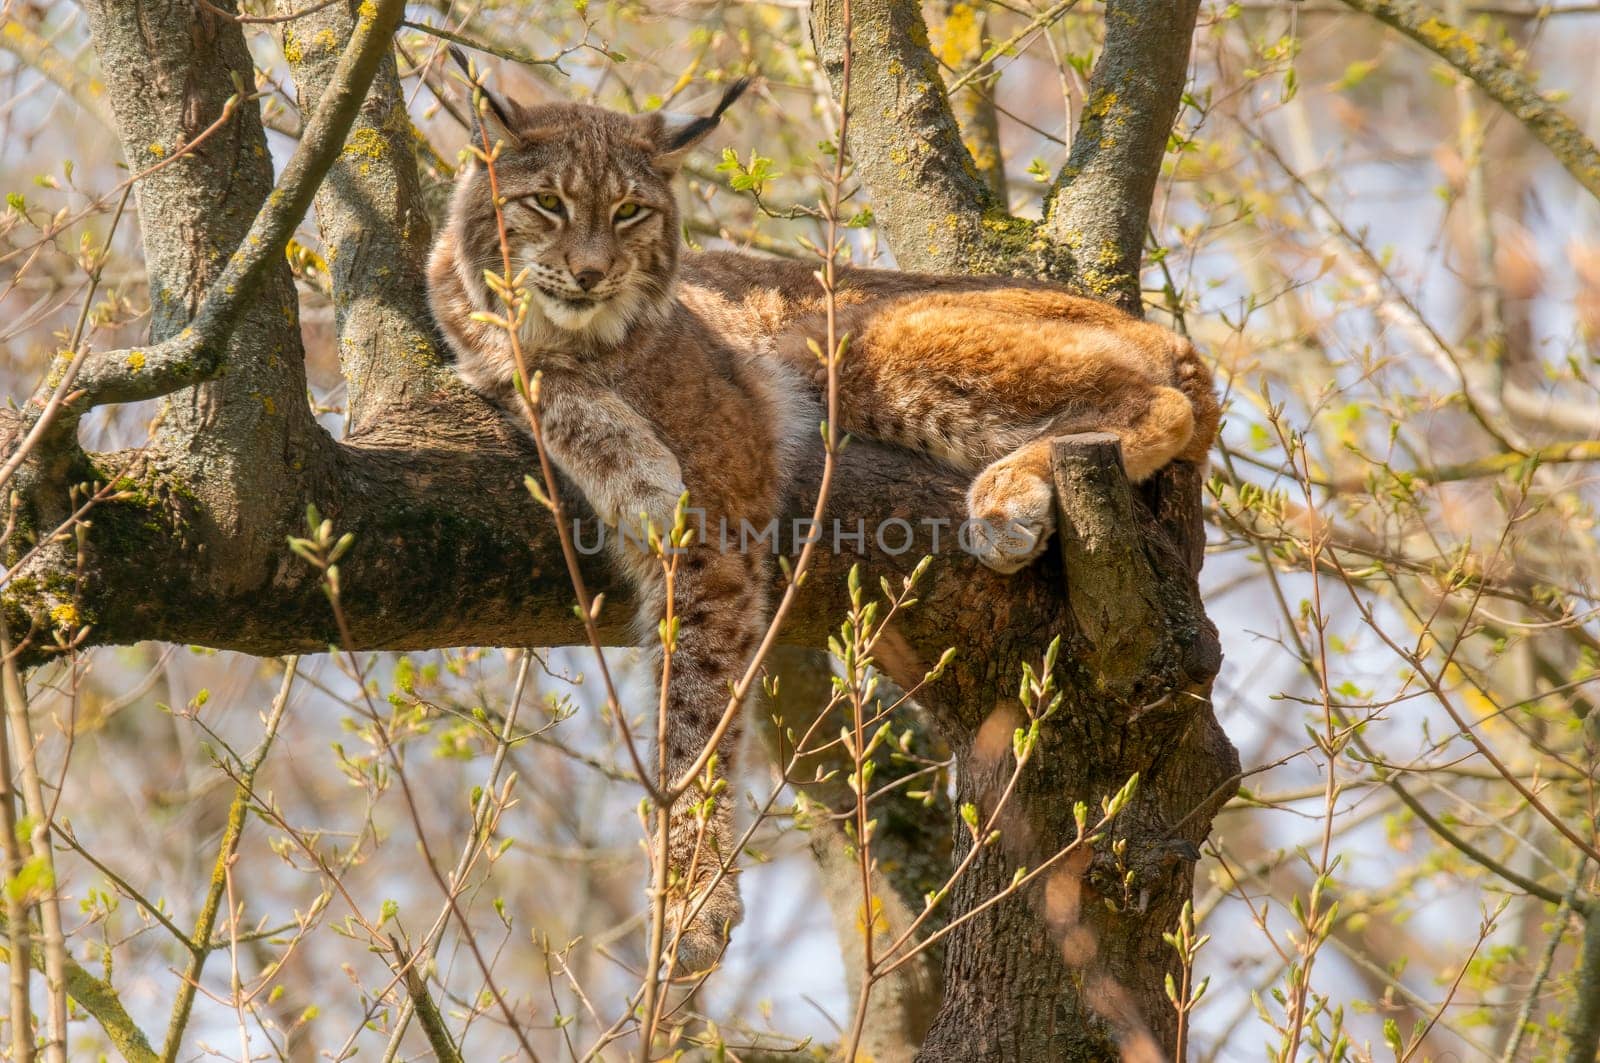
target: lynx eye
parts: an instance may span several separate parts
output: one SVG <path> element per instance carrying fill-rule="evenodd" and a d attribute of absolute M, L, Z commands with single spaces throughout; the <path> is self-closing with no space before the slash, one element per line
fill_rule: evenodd
<path fill-rule="evenodd" d="M 616 220 L 623 221 L 634 219 L 642 216 L 646 209 L 638 203 L 629 201 L 624 203 L 617 208 L 614 215 Z"/>
<path fill-rule="evenodd" d="M 558 195 L 551 193 L 539 193 L 532 197 L 537 205 L 544 210 L 559 215 L 564 214 L 564 203 Z"/>

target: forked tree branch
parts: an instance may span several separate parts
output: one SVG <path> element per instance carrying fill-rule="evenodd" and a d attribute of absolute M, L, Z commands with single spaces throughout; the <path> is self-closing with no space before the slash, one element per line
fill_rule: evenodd
<path fill-rule="evenodd" d="M 246 312 L 252 308 L 268 272 L 282 262 L 283 250 L 340 151 L 380 64 L 391 55 L 393 34 L 404 11 L 404 0 L 382 0 L 371 13 L 358 19 L 349 44 L 298 145 L 241 243 L 207 292 L 191 322 L 173 337 L 147 347 L 100 352 L 85 359 L 70 385 L 73 392 L 58 412 L 57 439 L 65 439 L 84 412 L 97 405 L 152 399 L 213 377 L 222 371 L 227 344 Z M 27 408 L 34 419 L 63 381 L 53 378 L 46 381 Z"/>
<path fill-rule="evenodd" d="M 1057 564 L 1001 578 L 956 549 L 966 478 L 927 460 L 860 441 L 841 454 L 821 550 L 783 634 L 787 642 L 817 645 L 845 608 L 845 575 L 857 563 L 894 581 L 930 552 L 941 555 L 881 656 L 889 674 L 917 679 L 954 643 L 972 646 L 921 699 L 960 761 L 963 799 L 982 804 L 990 777 L 1009 757 L 1019 666 L 1059 632 L 1066 709 L 1043 730 L 1038 762 L 1016 794 L 1026 819 L 1005 824 L 1006 843 L 975 854 L 972 877 L 949 898 L 951 913 L 975 913 L 949 945 L 962 960 L 924 1053 L 930 1058 L 989 1058 L 992 1044 L 1038 1045 L 1029 1058 L 1108 1057 L 1117 1031 L 1063 964 L 1062 929 L 1098 940 L 1104 970 L 1133 983 L 1131 1027 L 1165 1030 L 1167 1008 L 1149 964 L 1191 881 L 1185 850 L 1167 843 L 1178 827 L 1190 844 L 1207 829 L 1195 806 L 1220 793 L 1236 765 L 1205 700 L 1216 641 L 1197 599 L 1199 472 L 1175 465 L 1134 495 L 1109 467 L 1072 512 L 1077 539 L 1062 551 L 1076 600 L 1063 597 Z M 42 554 L 11 569 L 6 615 L 37 661 L 53 633 L 100 643 L 153 639 L 199 643 L 265 655 L 304 650 L 417 649 L 456 645 L 567 645 L 584 640 L 554 528 L 522 487 L 532 460 L 526 441 L 491 407 L 428 369 L 384 397 L 394 415 L 366 417 L 343 445 L 312 433 L 297 451 L 206 432 L 199 418 L 187 440 L 161 440 L 139 464 L 122 455 L 83 456 L 80 479 L 118 480 L 114 497 L 95 508 L 81 585 L 60 558 Z M 854 146 L 901 264 L 970 272 L 1073 273 L 1038 226 L 1005 216 L 973 169 L 930 54 L 920 10 L 907 0 L 859 0 L 856 77 L 882 95 L 861 98 Z M 1112 108 L 1083 170 L 1056 195 L 1056 211 L 1088 210 L 1099 194 L 1113 215 L 1104 231 L 1135 274 L 1146 211 L 1168 130 L 1183 82 L 1189 32 L 1158 5 L 1114 0 L 1097 85 L 1126 74 L 1129 105 L 1155 108 L 1112 135 Z M 1018 861 L 1035 865 L 1073 836 L 1072 802 L 1095 803 L 1138 773 L 1148 782 L 1119 824 L 1138 883 L 1138 914 L 1124 923 L 1126 876 L 1104 887 L 1118 913 L 1086 906 L 1080 926 L 1061 924 L 1034 899 L 987 905 L 1013 881 Z M 335 70 L 290 169 L 223 278 L 244 282 L 252 258 L 274 259 L 339 150 L 384 56 L 401 4 L 386 0 Z M 194 321 L 134 366 L 127 350 L 95 359 L 82 403 L 159 394 L 217 371 L 225 358 L 218 335 L 233 331 L 246 294 L 206 274 Z M 408 354 L 392 345 L 422 328 L 398 289 L 355 273 L 336 284 L 343 336 L 363 344 L 351 384 L 359 389 L 362 363 L 380 372 Z M 324 233 L 340 239 L 349 212 L 402 210 L 379 165 L 362 170 L 361 144 L 406 163 L 384 120 L 379 86 L 370 137 L 360 133 L 324 193 Z M 340 624 L 335 622 L 319 573 L 283 548 L 308 500 L 355 542 L 340 563 Z M 1138 652 L 1141 673 L 1101 682 L 1122 604 L 1103 600 L 1131 587 L 1158 635 Z M 230 508 L 242 486 L 186 457 L 191 443 L 223 462 L 270 464 L 278 494 L 249 513 Z M 796 474 L 778 546 L 790 550 L 817 497 L 819 454 Z M 147 231 L 189 218 L 201 242 L 222 230 L 172 197 L 140 204 Z M 604 639 L 632 642 L 626 593 L 617 588 L 599 619 Z M 1118 523 L 1135 549 L 1099 551 L 1087 528 Z M 319 73 L 302 53 L 301 93 L 316 94 Z M 14 554 L 51 531 L 19 524 Z M 820 0 L 818 34 L 827 58 L 830 0 Z M 292 294 L 265 311 L 293 322 Z M 234 388 L 241 365 L 229 354 L 225 386 Z M 1110 169 L 1143 166 L 1115 188 Z M 138 55 L 139 37 L 120 26 L 129 56 Z M 413 255 L 415 238 L 382 244 Z M 101 0 L 102 22 L 125 9 Z M 580 542 L 593 546 L 596 524 L 588 522 Z M 234 550 L 252 564 L 219 562 Z M 34 493 L 66 487 L 34 481 Z M 1129 11 L 1156 21 L 1130 25 Z"/>
<path fill-rule="evenodd" d="M 1168 955 L 1159 937 L 1191 890 L 1193 857 L 1216 808 L 1231 792 L 1238 759 L 1209 709 L 1209 688 L 1221 660 L 1216 631 L 1204 616 L 1195 583 L 1204 547 L 1198 470 L 1181 462 L 1164 471 L 1136 506 L 1113 443 L 1081 438 L 1057 442 L 1054 455 L 1066 588 L 1063 614 L 1042 628 L 1015 612 L 991 633 L 959 610 L 991 598 L 948 572 L 923 601 L 981 647 L 977 661 L 960 660 L 929 703 L 956 756 L 958 800 L 982 808 L 992 801 L 1016 718 L 1015 705 L 997 693 L 997 673 L 1018 667 L 1053 632 L 1063 633 L 1069 706 L 1043 730 L 1040 771 L 1024 777 L 1019 818 L 1000 845 L 981 849 L 951 909 L 976 915 L 949 939 L 945 1000 L 917 1058 L 1103 1058 L 1173 1049 L 1173 1022 L 1151 957 Z M 1107 5 L 1105 47 L 1092 76 L 1090 102 L 1041 224 L 1010 217 L 982 185 L 965 148 L 929 48 L 919 6 L 899 0 L 858 0 L 856 63 L 868 87 L 859 98 L 851 148 L 900 267 L 1050 277 L 1138 312 L 1140 264 L 1153 195 L 1184 86 L 1198 0 L 1113 0 Z M 983 908 L 1023 866 L 1037 867 L 1073 835 L 1072 801 L 1096 802 L 1125 783 L 1133 772 L 1148 780 L 1117 825 L 1126 857 L 1062 866 L 1045 893 L 1012 907 Z M 826 66 L 840 51 L 835 0 L 813 0 L 813 31 Z M 1014 595 L 1040 573 L 1022 573 L 999 594 Z M 910 653 L 928 653 L 927 632 L 911 632 Z"/>
<path fill-rule="evenodd" d="M 1152 199 L 1186 79 L 1190 44 L 1200 0 L 1109 0 L 1106 13 L 1105 46 L 1091 77 L 1090 95 L 1067 161 L 1053 187 L 1042 224 L 1012 217 L 985 183 L 964 144 L 928 36 L 920 5 L 910 0 L 867 0 L 853 5 L 863 90 L 854 107 L 851 152 L 871 193 L 875 215 L 901 268 L 964 273 L 1017 273 L 1052 278 L 1137 312 L 1139 305 L 1139 272 Z M 841 48 L 838 0 L 814 0 L 813 33 L 825 67 L 836 77 Z"/>

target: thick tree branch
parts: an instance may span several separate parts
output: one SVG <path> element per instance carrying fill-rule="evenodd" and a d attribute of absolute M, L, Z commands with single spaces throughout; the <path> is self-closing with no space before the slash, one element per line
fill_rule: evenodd
<path fill-rule="evenodd" d="M 222 524 L 258 521 L 277 503 L 286 479 L 280 463 L 252 460 L 245 455 L 294 452 L 315 427 L 305 400 L 304 369 L 292 276 L 284 259 L 257 249 L 266 265 L 248 293 L 238 290 L 239 272 L 223 281 L 254 220 L 273 188 L 273 168 L 257 108 L 247 95 L 255 84 L 254 65 L 240 25 L 186 0 L 150 0 L 137 4 L 96 0 L 84 3 L 93 45 L 129 167 L 143 176 L 133 184 L 150 284 L 150 345 L 107 356 L 93 354 L 84 380 L 98 401 L 122 401 L 172 392 L 179 382 L 159 378 L 203 364 L 228 369 L 226 376 L 175 396 L 165 404 L 157 438 L 174 453 L 187 454 L 195 493 L 213 506 Z M 230 311 L 231 340 L 209 353 L 196 350 L 185 336 L 208 296 L 221 296 L 232 285 L 237 300 Z M 72 431 L 62 430 L 41 456 L 66 464 L 77 459 Z M 214 560 L 221 565 L 251 563 L 223 542 Z M 79 393 L 63 418 L 67 430 L 92 398 Z M 67 471 L 46 461 L 24 474 L 60 477 Z"/>
<path fill-rule="evenodd" d="M 1040 744 L 1016 782 L 1015 809 L 1002 819 L 999 842 L 979 847 L 969 873 L 954 889 L 954 912 L 969 911 L 1009 884 L 1019 867 L 1037 868 L 1076 836 L 1071 807 L 1078 800 L 1092 808 L 1138 773 L 1137 792 L 1101 842 L 1067 859 L 1019 904 L 997 906 L 958 926 L 947 941 L 946 1004 L 919 1057 L 931 1063 L 948 1059 L 1148 1059 L 1173 1049 L 1176 1021 L 1160 985 L 1176 954 L 1161 941 L 1191 889 L 1194 860 L 1215 811 L 1232 794 L 1239 761 L 1209 708 L 1209 685 L 1220 661 L 1214 630 L 1202 612 L 1197 586 L 1199 469 L 1177 462 L 1130 498 L 1113 451 L 1080 437 L 1057 442 L 1056 483 L 1084 493 L 1061 503 L 1074 528 L 1064 529 L 1060 561 L 1048 553 L 1042 565 L 1064 565 L 1071 620 L 1062 630 L 1062 708 L 1040 728 Z M 988 815 L 1011 774 L 1012 734 L 1028 724 L 993 663 L 1037 659 L 1039 635 L 1011 627 L 985 642 L 981 662 L 959 657 L 951 673 L 962 712 L 936 701 L 958 763 L 957 799 Z M 1100 671 L 1121 647 L 1131 650 L 1144 671 Z M 1143 635 L 1108 630 L 1108 625 L 1144 623 Z M 964 858 L 973 843 L 958 830 L 956 858 Z M 1108 520 L 1122 521 L 1110 541 Z"/>
<path fill-rule="evenodd" d="M 212 645 L 267 656 L 324 649 L 339 638 L 316 572 L 288 551 L 283 536 L 304 533 L 297 515 L 306 500 L 316 503 L 340 533 L 353 532 L 357 541 L 341 564 L 342 601 L 356 649 L 410 649 L 464 645 L 568 645 L 584 641 L 553 525 L 522 485 L 534 459 L 524 438 L 498 412 L 458 387 L 447 387 L 422 398 L 305 465 L 291 492 L 301 503 L 275 514 L 271 523 L 241 532 L 270 557 L 266 566 L 245 574 L 212 566 L 208 513 L 192 499 L 182 465 L 157 452 L 118 483 L 124 498 L 97 506 L 89 547 L 93 572 L 77 610 L 99 644 L 154 639 Z M 1004 626 L 1008 615 L 1029 615 L 1051 630 L 1066 622 L 1063 605 L 1048 576 L 997 577 L 956 548 L 955 529 L 965 517 L 962 478 L 929 462 L 858 441 L 841 456 L 840 491 L 829 511 L 846 536 L 862 521 L 869 532 L 859 554 L 854 539 L 842 538 L 835 554 L 832 524 L 784 640 L 814 644 L 838 620 L 846 572 L 858 559 L 881 573 L 909 573 L 922 553 L 937 551 L 945 578 L 928 591 L 906 628 L 907 643 L 931 663 L 947 645 L 955 618 L 998 609 L 988 622 Z M 28 631 L 30 621 L 71 600 L 72 587 L 53 577 L 50 558 L 15 574 L 5 591 L 13 631 Z M 601 633 L 617 644 L 632 642 L 628 593 L 599 557 L 598 526 L 575 495 L 568 510 L 580 517 L 579 546 L 589 550 L 591 578 L 608 592 Z M 781 528 L 785 549 L 803 529 L 792 522 L 810 514 L 821 460 L 802 470 Z M 881 520 L 910 513 L 919 538 L 909 549 L 890 554 L 873 541 Z M 97 477 L 108 481 L 128 456 L 96 455 Z"/>
<path fill-rule="evenodd" d="M 1121 694 L 1150 670 L 1150 658 L 1160 634 L 1158 604 L 1147 597 L 1157 589 L 1153 574 L 1138 542 L 1125 534 L 1134 521 L 1134 502 L 1122 464 L 1120 441 L 1116 436 L 1096 433 L 1058 439 L 1053 448 L 1059 523 L 1068 601 L 1078 627 L 1091 649 L 1090 668 Z"/>
<path fill-rule="evenodd" d="M 923 1058 L 1115 1058 L 1119 1046 L 1172 1047 L 1172 1018 L 1159 981 L 1173 954 L 1159 939 L 1190 892 L 1193 852 L 1238 766 L 1206 700 L 1217 662 L 1215 635 L 1199 605 L 1199 471 L 1180 463 L 1133 491 L 1111 461 L 1060 462 L 1067 532 L 1041 563 L 1011 578 L 996 576 L 956 549 L 967 478 L 905 453 L 859 441 L 841 455 L 821 551 L 782 637 L 815 647 L 845 611 L 845 574 L 857 563 L 892 580 L 937 553 L 916 604 L 885 637 L 880 661 L 892 677 L 915 682 L 951 644 L 966 651 L 918 697 L 957 758 L 959 798 L 988 812 L 1012 768 L 1022 661 L 1037 663 L 1054 635 L 1062 640 L 1056 671 L 1065 704 L 1044 724 L 996 843 L 982 845 L 949 896 L 947 993 L 923 1049 Z M 88 623 L 90 642 L 188 641 L 263 655 L 322 649 L 416 649 L 460 645 L 563 645 L 583 640 L 554 527 L 521 483 L 533 461 L 526 440 L 501 415 L 426 363 L 401 388 L 359 378 L 411 356 L 405 345 L 426 331 L 413 279 L 387 284 L 379 254 L 411 255 L 420 236 L 355 234 L 351 217 L 405 222 L 405 154 L 380 85 L 352 142 L 343 138 L 389 43 L 370 25 L 345 57 L 374 50 L 359 89 L 339 65 L 315 109 L 348 108 L 331 156 L 295 190 L 302 213 L 321 174 L 334 173 L 322 197 L 324 235 L 362 259 L 340 284 L 347 368 L 365 394 L 349 441 L 333 445 L 320 431 L 255 438 L 206 431 L 202 406 L 129 469 L 130 455 L 81 456 L 77 479 L 117 480 L 115 496 L 94 509 L 81 583 L 64 559 L 44 550 L 13 570 L 4 603 L 13 631 L 28 632 L 27 661 Z M 930 53 L 919 7 L 904 0 L 857 0 L 857 156 L 901 264 L 973 272 L 1027 271 L 1065 277 L 1091 267 L 1135 278 L 1150 197 L 1181 88 L 1196 0 L 1183 0 L 1188 23 L 1176 27 L 1167 6 L 1114 0 L 1095 86 L 1107 92 L 1082 169 L 1055 196 L 1054 223 L 1098 210 L 1091 243 L 1053 248 L 1037 226 L 1006 217 L 972 167 Z M 989 904 L 1024 866 L 1038 868 L 1075 837 L 1074 801 L 1094 807 L 1137 772 L 1142 784 L 1108 838 L 1007 904 Z M 336 624 L 318 572 L 285 548 L 309 500 L 355 543 L 339 564 L 342 624 Z M 175 198 L 142 201 L 147 234 L 188 217 L 200 242 L 236 247 L 266 192 L 264 186 L 215 229 Z M 241 348 L 247 317 L 225 355 L 197 347 L 160 351 L 156 363 L 216 359 L 227 389 L 272 364 L 262 347 Z M 223 265 L 222 250 L 156 340 L 198 344 Z M 778 545 L 790 551 L 817 496 L 820 453 L 796 477 Z M 599 562 L 585 576 L 610 587 L 600 626 L 605 640 L 632 641 L 628 595 Z M 247 512 L 238 505 L 248 462 L 267 467 L 274 489 Z M 816 32 L 825 58 L 839 53 L 836 0 L 818 0 Z M 102 396 L 153 367 L 148 351 L 143 364 L 89 370 Z M 294 325 L 293 305 L 263 286 L 250 311 Z M 115 25 L 108 47 L 136 57 L 137 11 Z M 297 76 L 307 100 L 320 91 L 319 57 L 299 54 Z M 51 528 L 22 520 L 11 545 L 15 557 Z M 28 483 L 30 497 L 66 490 L 61 479 Z M 206 368 L 170 365 L 165 382 L 186 381 Z M 224 19 L 209 29 L 239 48 L 237 25 Z M 314 118 L 301 150 L 328 147 Z M 193 455 L 207 447 L 227 469 L 222 476 Z M 589 520 L 577 540 L 592 548 L 598 527 Z M 324 9 L 330 19 L 350 16 L 342 3 Z M 1150 629 L 1130 641 L 1123 623 Z"/>
<path fill-rule="evenodd" d="M 1445 60 L 1519 121 L 1537 139 L 1543 143 L 1580 184 L 1593 195 L 1600 198 L 1600 151 L 1566 112 L 1551 102 L 1503 58 L 1494 46 L 1449 23 L 1437 12 L 1413 0 L 1343 0 L 1348 6 L 1372 16 Z"/>
<path fill-rule="evenodd" d="M 874 213 L 901 268 L 941 272 L 999 272 L 993 268 L 978 268 L 992 234 L 985 226 L 986 213 L 1004 215 L 966 150 L 936 60 L 929 49 L 928 29 L 918 0 L 852 0 L 854 43 L 849 152 L 872 194 Z M 812 9 L 812 32 L 816 48 L 837 92 L 844 59 L 842 0 L 815 0 Z"/>
<path fill-rule="evenodd" d="M 1007 1058 L 1007 1045 L 1038 1048 L 1029 1058 L 1066 1058 L 1137 1036 L 1168 1042 L 1171 1023 L 1149 957 L 1171 957 L 1159 939 L 1188 890 L 1191 851 L 1238 766 L 1205 701 L 1216 637 L 1200 610 L 1182 513 L 1195 509 L 1198 472 L 1176 465 L 1126 501 L 1122 534 L 1138 551 L 1069 550 L 1067 578 L 1081 599 L 1137 571 L 1147 582 L 1129 593 L 1153 606 L 1147 622 L 1161 633 L 1144 674 L 1109 683 L 1096 672 L 1102 655 L 1061 588 L 1061 552 L 1013 577 L 1000 577 L 955 550 L 955 529 L 964 510 L 964 478 L 923 459 L 859 441 L 842 454 L 829 518 L 845 535 L 835 553 L 832 523 L 784 638 L 815 646 L 844 612 L 846 572 L 857 562 L 892 581 L 930 550 L 941 555 L 881 655 L 889 674 L 915 681 L 948 645 L 965 647 L 946 676 L 920 696 L 958 756 L 961 799 L 989 809 L 1009 761 L 1020 660 L 1037 661 L 1050 635 L 1061 634 L 1066 707 L 1045 725 L 1037 763 L 1024 774 L 1003 844 L 983 851 L 952 901 L 952 914 L 968 911 L 1009 884 L 1018 866 L 1035 867 L 1073 836 L 1072 801 L 1096 804 L 1137 771 L 1145 782 L 1116 829 L 1129 845 L 1111 866 L 1072 864 L 1056 878 L 1084 898 L 1069 916 L 1050 906 L 1062 883 L 986 911 L 949 938 L 946 1002 L 924 1058 Z M 275 557 L 273 567 L 248 583 L 218 571 L 203 557 L 214 538 L 163 458 L 127 478 L 121 498 L 98 507 L 88 543 L 88 581 L 76 599 L 49 568 L 27 567 L 11 579 L 7 605 L 19 631 L 34 617 L 47 625 L 65 592 L 98 643 L 155 639 L 201 643 L 264 655 L 347 642 L 348 649 L 571 644 L 581 636 L 548 512 L 530 501 L 520 482 L 531 461 L 522 438 L 493 409 L 451 388 L 361 432 L 304 472 L 298 486 L 355 544 L 341 561 L 341 601 L 352 637 L 341 640 L 317 573 L 282 545 L 291 517 L 247 532 Z M 631 641 L 628 603 L 614 576 L 596 565 L 595 582 L 610 586 L 601 626 L 607 640 Z M 809 512 L 821 464 L 814 458 L 791 493 L 783 537 L 791 550 L 794 518 Z M 1103 1015 L 1101 996 L 1083 992 L 1073 970 L 1120 984 L 1129 1003 Z M 875 534 L 892 517 L 911 524 L 918 541 L 902 551 L 903 527 Z M 999 941 L 1017 963 L 988 963 Z M 1065 965 L 1063 941 L 1081 950 Z M 579 541 L 594 543 L 592 522 Z"/>
<path fill-rule="evenodd" d="M 1067 162 L 1052 192 L 1043 224 L 1010 217 L 978 171 L 967 149 L 933 56 L 920 6 L 907 0 L 861 0 L 853 5 L 861 92 L 853 106 L 853 156 L 872 195 L 875 213 L 901 268 L 970 273 L 1018 273 L 1050 277 L 1134 310 L 1139 307 L 1138 276 L 1153 194 L 1186 79 L 1189 49 L 1200 0 L 1112 0 L 1107 6 L 1105 47 L 1092 75 L 1089 98 Z M 815 43 L 830 75 L 837 79 L 842 56 L 840 0 L 815 0 L 812 11 Z"/>
<path fill-rule="evenodd" d="M 1136 312 L 1139 307 L 1139 270 L 1153 196 L 1187 76 L 1188 57 L 1200 0 L 1109 0 L 1106 9 L 1105 45 L 1091 75 L 1087 102 L 1066 164 L 1057 179 L 1042 228 L 1058 252 L 1048 270 L 1050 275 Z"/>
<path fill-rule="evenodd" d="M 349 421 L 356 430 L 413 391 L 431 389 L 445 369 L 436 349 L 427 301 L 425 263 L 431 236 L 414 153 L 416 135 L 402 95 L 392 51 L 385 49 L 364 103 L 346 142 L 316 194 L 318 229 L 331 275 L 342 374 L 349 384 Z M 315 111 L 338 76 L 338 52 L 329 44 L 349 39 L 356 25 L 358 4 L 352 0 L 341 0 L 283 28 L 283 50 L 291 65 L 303 113 Z"/>
<path fill-rule="evenodd" d="M 1209 687 L 1221 661 L 1216 632 L 1202 610 L 1195 581 L 1203 554 L 1199 471 L 1179 462 L 1134 498 L 1114 453 L 1081 441 L 1059 445 L 1056 473 L 1063 529 L 1059 548 L 1001 590 L 990 590 L 983 575 L 958 592 L 963 571 L 947 571 L 918 609 L 982 649 L 958 660 L 943 682 L 922 697 L 956 755 L 958 800 L 987 814 L 1009 779 L 1011 736 L 1025 722 L 1013 694 L 1022 661 L 1034 661 L 1051 634 L 1061 633 L 1066 706 L 1043 728 L 1036 763 L 1021 775 L 1000 844 L 981 846 L 952 894 L 952 913 L 969 913 L 947 940 L 944 1004 L 923 1045 L 919 1060 L 1152 1058 L 1175 1047 L 1175 1024 L 1159 980 L 1175 955 L 1160 939 L 1191 890 L 1193 861 L 1216 808 L 1231 794 L 1238 759 L 1209 709 Z M 1092 77 L 1090 102 L 1041 225 L 1011 218 L 981 189 L 928 52 L 920 8 L 882 0 L 856 2 L 855 69 L 864 82 L 852 145 L 881 225 L 902 267 L 1049 276 L 1138 311 L 1139 269 L 1152 198 L 1184 85 L 1198 0 L 1110 0 L 1104 51 Z M 1126 845 L 1065 862 L 1021 904 L 985 906 L 1024 867 L 1038 867 L 1074 837 L 1073 801 L 1093 807 L 1135 773 L 1143 782 L 1115 829 Z M 993 607 L 996 592 L 1015 605 L 1033 596 L 1029 582 L 1061 566 L 1068 591 L 1043 627 L 1023 608 L 990 627 L 972 614 Z M 839 0 L 814 0 L 812 29 L 826 66 L 838 70 Z M 914 665 L 941 635 L 912 632 L 903 649 Z M 958 829 L 956 857 L 965 860 L 972 840 Z"/>
<path fill-rule="evenodd" d="M 343 142 L 404 8 L 398 0 L 368 6 L 336 75 L 339 90 L 326 93 L 276 188 L 256 107 L 240 105 L 239 86 L 253 85 L 254 69 L 239 23 L 179 1 L 86 4 L 94 43 L 131 166 L 171 158 L 135 184 L 151 286 L 151 345 L 87 356 L 75 381 L 65 382 L 62 361 L 7 435 L 15 440 L 49 407 L 42 401 L 54 388 L 67 395 L 58 421 L 14 481 L 21 490 L 13 557 L 35 546 L 38 572 L 73 571 L 71 540 L 45 541 L 76 510 L 67 486 L 91 478 L 112 479 L 126 462 L 98 468 L 77 449 L 73 425 L 84 410 L 99 403 L 157 397 L 201 379 L 210 381 L 169 400 L 151 451 L 165 489 L 183 497 L 190 519 L 185 563 L 230 587 L 258 586 L 278 561 L 286 514 L 305 503 L 305 471 L 325 466 L 329 440 L 309 411 L 294 287 L 282 252 Z M 205 151 L 182 151 L 204 131 Z"/>

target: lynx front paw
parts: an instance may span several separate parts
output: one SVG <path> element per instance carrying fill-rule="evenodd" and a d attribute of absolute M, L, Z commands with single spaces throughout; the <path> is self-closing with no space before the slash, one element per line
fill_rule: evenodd
<path fill-rule="evenodd" d="M 667 914 L 667 943 L 677 940 L 676 959 L 676 974 L 690 975 L 709 971 L 720 959 L 726 948 L 731 930 L 743 920 L 743 909 L 734 872 L 723 876 L 706 894 L 703 887 L 695 891 L 686 899 L 679 893 L 669 899 Z M 679 929 L 684 916 L 694 912 L 698 906 L 699 910 L 679 934 Z"/>
<path fill-rule="evenodd" d="M 684 492 L 684 486 L 679 482 L 671 485 L 665 485 L 614 503 L 616 517 L 611 521 L 622 536 L 625 543 L 641 550 L 648 545 L 651 528 L 664 538 L 674 528 L 678 503 Z"/>
<path fill-rule="evenodd" d="M 969 529 L 964 546 L 988 567 L 1005 574 L 1016 572 L 1030 563 L 1042 553 L 1055 527 L 1055 509 L 1052 484 L 1036 474 L 1001 460 L 981 472 L 968 490 Z"/>
<path fill-rule="evenodd" d="M 680 482 L 674 486 L 653 491 L 641 500 L 630 515 L 639 529 L 647 534 L 652 529 L 664 538 L 675 526 L 678 505 L 685 489 Z"/>

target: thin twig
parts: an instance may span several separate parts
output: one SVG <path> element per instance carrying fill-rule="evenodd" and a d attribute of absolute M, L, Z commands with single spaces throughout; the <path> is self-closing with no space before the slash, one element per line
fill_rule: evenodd
<path fill-rule="evenodd" d="M 339 0 L 318 0 L 306 7 L 282 14 L 256 16 L 235 14 L 218 7 L 209 0 L 199 0 L 200 4 L 211 14 L 229 21 L 244 24 L 280 24 L 305 17 L 341 1 Z"/>
<path fill-rule="evenodd" d="M 37 747 L 32 731 L 25 689 L 11 647 L 11 640 L 4 617 L 0 614 L 0 672 L 3 676 L 3 693 L 13 749 L 13 763 L 20 773 L 22 799 L 27 812 L 30 861 L 37 871 L 44 891 L 38 902 L 48 1001 L 48 1037 L 43 1048 L 48 1063 L 65 1063 L 68 1014 L 65 978 L 66 950 L 59 900 L 59 880 L 56 873 L 49 820 L 37 760 Z M 13 968 L 26 965 L 26 952 L 13 955 Z M 7 893 L 21 887 L 15 878 L 7 886 Z"/>
<path fill-rule="evenodd" d="M 28 957 L 32 954 L 31 934 L 25 895 L 19 890 L 6 887 L 3 891 L 9 950 L 11 1057 L 14 1063 L 30 1063 L 34 1058 L 34 1036 L 30 1002 Z M 11 742 L 0 733 L 0 850 L 3 854 L 6 883 L 22 881 L 23 861 L 19 842 Z M 7 669 L 11 667 L 12 658 L 8 635 L 4 635 L 3 651 Z M 0 612 L 0 635 L 6 632 L 4 617 Z"/>
<path fill-rule="evenodd" d="M 271 705 L 261 743 L 239 774 L 206 896 L 192 932 L 186 939 L 191 958 L 180 981 L 171 1011 L 161 1063 L 174 1063 L 181 1048 L 183 1035 L 188 1023 L 196 990 L 212 945 L 211 940 L 222 898 L 228 885 L 228 873 L 238 850 L 253 789 L 254 781 L 274 742 L 298 672 L 299 656 L 292 656 L 285 659 L 285 669 L 279 690 Z"/>

